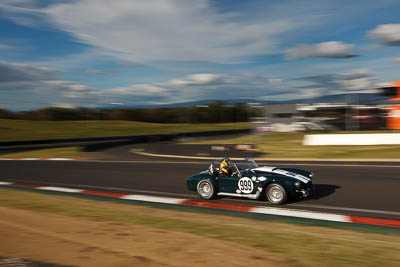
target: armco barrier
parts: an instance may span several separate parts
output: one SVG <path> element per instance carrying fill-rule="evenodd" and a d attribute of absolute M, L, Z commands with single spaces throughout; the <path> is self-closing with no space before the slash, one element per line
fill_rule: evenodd
<path fill-rule="evenodd" d="M 9 146 L 18 146 L 41 145 L 49 145 L 46 147 L 51 147 L 50 145 L 57 145 L 57 147 L 61 147 L 65 144 L 69 143 L 69 147 L 71 143 L 85 146 L 85 151 L 94 151 L 99 149 L 103 149 L 109 147 L 128 144 L 145 142 L 166 141 L 174 140 L 174 139 L 186 137 L 200 137 L 224 135 L 249 133 L 252 129 L 235 129 L 233 130 L 203 131 L 199 132 L 176 133 L 164 134 L 141 135 L 129 136 L 96 137 L 88 138 L 78 138 L 58 139 L 40 140 L 18 141 L 12 141 L 0 142 L 0 146 L 6 147 Z"/>
<path fill-rule="evenodd" d="M 133 136 L 116 136 L 111 137 L 101 137 L 81 138 L 77 138 L 55 139 L 38 140 L 16 141 L 4 141 L 0 142 L 0 146 L 14 146 L 35 145 L 53 144 L 68 143 L 76 143 L 89 142 L 106 141 L 121 140 L 129 138 Z"/>
<path fill-rule="evenodd" d="M 163 141 L 171 141 L 179 138 L 190 137 L 198 137 L 215 136 L 222 135 L 237 134 L 248 133 L 252 130 L 248 129 L 238 129 L 234 130 L 228 130 L 212 131 L 192 132 L 182 133 L 160 134 L 148 135 L 132 136 L 127 139 L 118 141 L 113 141 L 99 142 L 91 144 L 84 145 L 84 152 L 91 152 L 108 148 L 123 145 L 142 143 L 158 142 Z"/>

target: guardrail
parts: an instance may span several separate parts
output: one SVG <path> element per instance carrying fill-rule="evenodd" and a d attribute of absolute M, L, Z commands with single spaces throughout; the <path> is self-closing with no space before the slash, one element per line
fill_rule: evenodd
<path fill-rule="evenodd" d="M 57 139 L 39 140 L 17 141 L 6 141 L 0 142 L 0 146 L 6 147 L 7 146 L 18 146 L 41 145 L 55 145 L 59 146 L 62 144 L 72 143 L 85 146 L 85 151 L 92 151 L 109 147 L 127 144 L 148 142 L 165 141 L 170 141 L 178 138 L 191 137 L 202 137 L 223 135 L 238 134 L 242 134 L 251 132 L 251 129 L 236 129 L 232 130 L 223 130 L 211 131 L 191 132 L 177 133 L 144 135 L 124 136 L 98 137 L 86 138 L 77 138 Z"/>

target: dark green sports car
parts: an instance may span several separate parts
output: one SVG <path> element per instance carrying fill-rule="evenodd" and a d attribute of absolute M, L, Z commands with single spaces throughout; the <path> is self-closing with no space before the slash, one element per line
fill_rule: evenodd
<path fill-rule="evenodd" d="M 198 173 L 188 178 L 187 183 L 188 188 L 193 191 L 197 191 L 200 197 L 204 199 L 212 199 L 217 196 L 222 196 L 243 197 L 251 199 L 256 199 L 265 198 L 273 204 L 284 204 L 290 199 L 304 198 L 310 195 L 312 188 L 312 173 L 303 169 L 268 167 L 270 166 L 259 167 L 253 159 L 248 159 L 240 161 L 232 161 L 226 158 L 211 163 L 208 170 Z M 222 172 L 221 163 L 225 161 L 229 163 L 229 173 Z"/>

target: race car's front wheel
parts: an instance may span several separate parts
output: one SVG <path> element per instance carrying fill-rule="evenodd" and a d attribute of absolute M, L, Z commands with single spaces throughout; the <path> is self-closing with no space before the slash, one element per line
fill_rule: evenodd
<path fill-rule="evenodd" d="M 278 205 L 286 203 L 287 199 L 287 194 L 285 189 L 280 185 L 276 183 L 272 183 L 274 184 L 271 184 L 266 188 L 265 193 L 268 200 L 270 202 L 273 204 L 277 204 Z"/>
<path fill-rule="evenodd" d="M 214 198 L 216 194 L 216 190 L 215 187 L 211 181 L 205 179 L 200 181 L 199 182 L 197 185 L 197 191 L 200 197 L 208 200 Z"/>

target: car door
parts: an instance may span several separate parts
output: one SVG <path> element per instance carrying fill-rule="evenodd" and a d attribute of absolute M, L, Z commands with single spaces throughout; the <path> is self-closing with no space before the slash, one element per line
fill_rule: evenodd
<path fill-rule="evenodd" d="M 232 174 L 231 176 L 227 176 L 219 174 L 218 175 L 219 192 L 232 193 L 237 193 L 238 188 L 239 174 Z"/>

